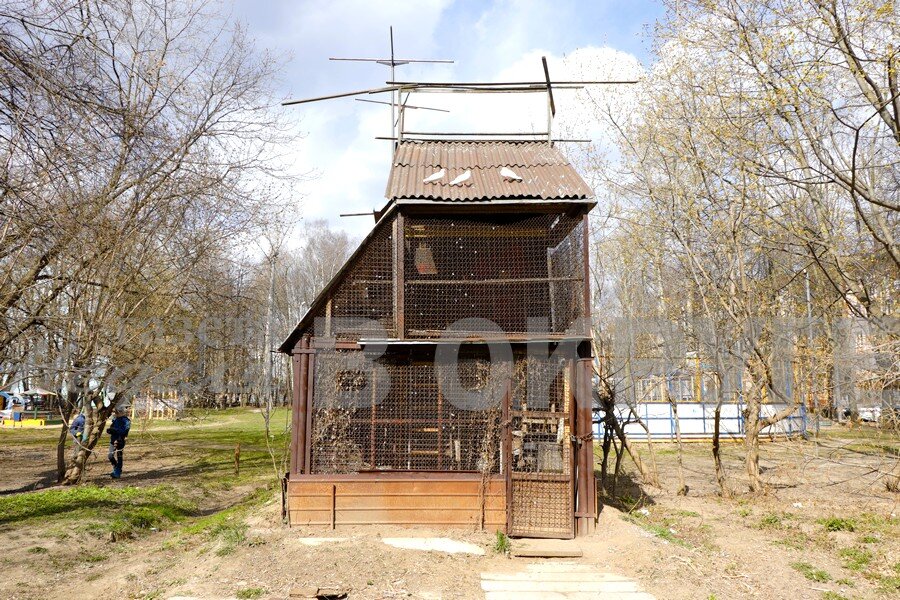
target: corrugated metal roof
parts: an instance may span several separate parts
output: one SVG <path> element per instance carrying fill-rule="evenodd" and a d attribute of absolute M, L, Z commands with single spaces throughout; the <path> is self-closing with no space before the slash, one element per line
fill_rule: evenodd
<path fill-rule="evenodd" d="M 407 141 L 399 144 L 395 152 L 386 192 L 387 199 L 420 198 L 435 200 L 470 201 L 513 198 L 564 199 L 593 198 L 593 192 L 557 148 L 544 142 L 474 141 Z M 499 174 L 503 166 L 512 169 L 523 181 L 510 181 Z M 470 169 L 472 177 L 463 184 L 450 186 L 449 182 Z M 447 169 L 447 174 L 436 183 L 424 183 L 425 179 L 441 169 Z"/>

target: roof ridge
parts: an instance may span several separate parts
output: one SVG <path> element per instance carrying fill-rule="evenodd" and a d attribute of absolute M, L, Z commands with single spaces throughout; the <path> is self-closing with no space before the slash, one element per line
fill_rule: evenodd
<path fill-rule="evenodd" d="M 425 140 L 419 139 L 406 139 L 398 141 L 398 145 L 411 144 L 502 144 L 508 145 L 531 144 L 535 144 L 546 145 L 549 149 L 554 147 L 543 140 L 486 140 L 446 139 Z"/>

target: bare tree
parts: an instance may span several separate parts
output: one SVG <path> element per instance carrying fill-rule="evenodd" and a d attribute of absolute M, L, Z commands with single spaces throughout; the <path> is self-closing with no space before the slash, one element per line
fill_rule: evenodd
<path fill-rule="evenodd" d="M 900 274 L 896 238 L 898 227 L 898 156 L 897 24 L 890 2 L 865 6 L 833 0 L 785 2 L 721 0 L 716 2 L 671 2 L 655 39 L 661 59 L 651 70 L 627 113 L 593 100 L 595 110 L 619 132 L 618 157 L 599 164 L 600 180 L 615 202 L 616 242 L 605 246 L 607 264 L 621 266 L 613 292 L 623 313 L 654 306 L 709 363 L 715 378 L 716 415 L 725 402 L 740 400 L 744 405 L 746 471 L 751 491 L 763 489 L 759 468 L 759 434 L 790 415 L 803 400 L 825 395 L 828 404 L 848 393 L 852 403 L 859 388 L 897 388 L 898 332 L 891 310 Z M 712 448 L 721 492 L 730 493 L 716 438 Z M 802 373 L 801 394 L 788 395 L 783 381 Z M 871 350 L 863 357 L 845 341 L 863 337 Z M 762 417 L 761 407 L 774 400 L 785 408 Z M 677 331 L 659 334 L 659 350 Z"/>
<path fill-rule="evenodd" d="M 147 0 L 87 0 L 77 3 L 12 1 L 0 9 L 0 172 L 4 245 L 0 251 L 0 317 L 0 354 L 24 336 L 47 339 L 53 352 L 41 370 L 64 390 L 63 415 L 65 422 L 80 405 L 90 416 L 85 442 L 65 468 L 64 482 L 76 483 L 113 407 L 141 381 L 165 368 L 185 347 L 171 341 L 186 317 L 198 274 L 250 236 L 276 200 L 260 195 L 260 181 L 285 176 L 277 160 L 277 148 L 290 140 L 269 92 L 276 62 L 254 50 L 241 29 L 225 21 L 200 2 L 161 4 Z M 3 366 L 13 364 L 17 356 L 0 356 Z"/>

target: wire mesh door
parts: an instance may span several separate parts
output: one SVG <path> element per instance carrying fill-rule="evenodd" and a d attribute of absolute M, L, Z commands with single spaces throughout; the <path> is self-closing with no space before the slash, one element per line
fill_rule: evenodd
<path fill-rule="evenodd" d="M 515 387 L 511 398 L 510 417 L 511 452 L 509 493 L 510 535 L 526 537 L 574 538 L 573 468 L 572 463 L 570 385 L 566 371 L 551 363 L 522 359 L 517 362 Z M 531 398 L 526 390 L 532 390 Z"/>

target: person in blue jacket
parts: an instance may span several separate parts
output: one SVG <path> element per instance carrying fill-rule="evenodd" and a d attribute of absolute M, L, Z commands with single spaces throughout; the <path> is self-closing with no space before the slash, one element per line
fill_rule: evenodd
<path fill-rule="evenodd" d="M 123 451 L 130 428 L 131 424 L 124 407 L 117 407 L 115 411 L 115 417 L 107 431 L 110 435 L 110 446 L 108 458 L 113 467 L 113 471 L 109 474 L 112 478 L 117 479 L 121 477 L 123 465 Z"/>
<path fill-rule="evenodd" d="M 86 419 L 84 413 L 79 413 L 76 418 L 72 420 L 69 427 L 69 431 L 75 440 L 80 441 L 82 435 L 84 431 Z"/>
<path fill-rule="evenodd" d="M 81 446 L 82 436 L 84 432 L 86 421 L 85 415 L 83 413 L 79 413 L 71 422 L 69 426 L 69 432 L 72 437 L 74 442 L 73 449 L 73 453 L 76 454 Z"/>

